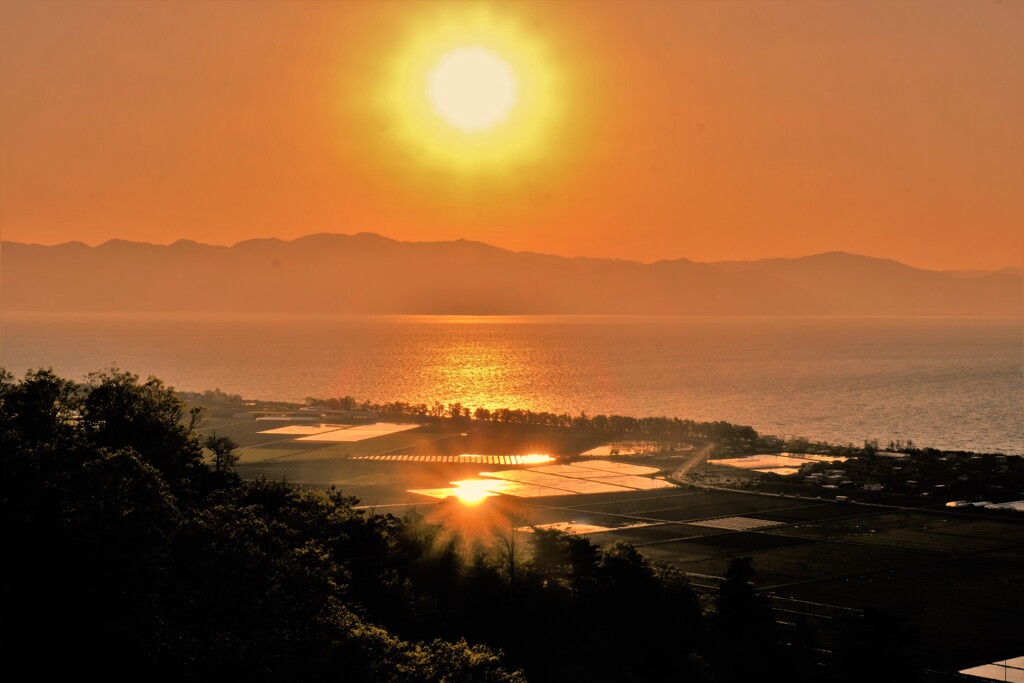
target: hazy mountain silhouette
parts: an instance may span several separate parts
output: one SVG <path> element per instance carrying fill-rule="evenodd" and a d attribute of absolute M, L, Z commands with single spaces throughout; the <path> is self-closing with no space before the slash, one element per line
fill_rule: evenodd
<path fill-rule="evenodd" d="M 79 242 L 48 246 L 4 242 L 0 254 L 0 309 L 26 311 L 155 311 L 458 314 L 580 314 L 813 315 L 852 314 L 891 315 L 1024 315 L 1024 286 L 1020 269 L 965 273 L 925 271 L 893 261 L 836 252 L 798 258 L 738 262 L 698 263 L 683 259 L 646 264 L 624 260 L 563 257 L 505 250 L 476 241 L 401 242 L 370 233 L 351 235 L 316 234 L 290 241 L 264 239 L 243 241 L 231 247 L 206 245 L 182 239 L 168 246 L 113 240 L 92 248 Z"/>

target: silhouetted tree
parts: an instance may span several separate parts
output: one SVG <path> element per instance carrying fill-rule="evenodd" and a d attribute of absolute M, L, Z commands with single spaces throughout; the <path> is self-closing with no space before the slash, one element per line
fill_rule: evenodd
<path fill-rule="evenodd" d="M 80 408 L 82 428 L 91 444 L 114 451 L 129 448 L 162 473 L 168 484 L 178 491 L 192 487 L 206 471 L 202 463 L 202 449 L 194 430 L 202 418 L 202 408 L 186 409 L 185 404 L 159 379 L 152 377 L 140 384 L 138 376 L 114 368 L 89 375 L 84 399 Z"/>
<path fill-rule="evenodd" d="M 212 452 L 215 472 L 224 474 L 232 472 L 239 457 L 235 452 L 237 445 L 230 437 L 222 436 L 218 436 L 214 433 L 204 438 L 203 443 L 204 447 Z"/>
<path fill-rule="evenodd" d="M 751 557 L 738 557 L 731 560 L 723 578 L 720 582 L 715 620 L 719 635 L 716 640 L 718 651 L 718 668 L 736 680 L 742 680 L 751 675 L 764 675 L 778 671 L 777 651 L 778 641 L 774 617 L 769 599 L 755 591 L 753 581 L 754 572 Z"/>
<path fill-rule="evenodd" d="M 492 503 L 495 513 L 495 519 L 492 529 L 492 533 L 497 543 L 510 584 L 516 584 L 519 565 L 521 561 L 521 538 L 523 533 L 520 529 L 529 523 L 529 515 L 527 509 L 512 498 L 500 497 Z"/>

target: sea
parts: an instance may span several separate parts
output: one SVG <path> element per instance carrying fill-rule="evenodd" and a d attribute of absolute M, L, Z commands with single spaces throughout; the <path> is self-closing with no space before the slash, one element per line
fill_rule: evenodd
<path fill-rule="evenodd" d="M 862 317 L 393 316 L 4 313 L 0 314 L 0 365 L 19 378 L 28 369 L 47 368 L 78 381 L 91 372 L 114 366 L 186 391 L 216 389 L 250 398 L 303 402 L 308 397 L 351 396 L 361 400 L 459 403 L 468 407 L 503 407 L 569 413 L 669 416 L 750 425 L 762 433 L 847 444 L 876 440 L 884 447 L 894 440 L 938 448 L 1024 454 L 1024 320 L 1017 318 L 935 317 L 896 318 Z"/>

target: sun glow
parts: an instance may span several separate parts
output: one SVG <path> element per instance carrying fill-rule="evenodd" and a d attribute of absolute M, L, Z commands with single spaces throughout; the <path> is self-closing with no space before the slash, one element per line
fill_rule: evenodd
<path fill-rule="evenodd" d="M 466 132 L 485 131 L 506 118 L 516 99 L 516 80 L 509 64 L 493 53 L 479 46 L 455 49 L 441 57 L 437 64 L 428 74 L 427 93 L 434 110 L 450 124 Z"/>
<path fill-rule="evenodd" d="M 565 96 L 563 78 L 547 48 L 508 17 L 500 17 L 483 7 L 472 9 L 461 9 L 433 22 L 422 20 L 411 28 L 411 38 L 390 64 L 390 71 L 382 80 L 380 104 L 396 142 L 407 154 L 428 164 L 458 171 L 514 171 L 516 166 L 539 160 L 551 150 L 553 125 L 560 116 Z"/>

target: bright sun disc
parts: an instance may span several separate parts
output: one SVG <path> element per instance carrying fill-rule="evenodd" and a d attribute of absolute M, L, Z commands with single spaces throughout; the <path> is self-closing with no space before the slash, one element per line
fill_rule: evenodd
<path fill-rule="evenodd" d="M 427 93 L 434 110 L 449 123 L 467 132 L 486 130 L 505 119 L 516 101 L 516 79 L 509 64 L 493 53 L 479 46 L 456 49 L 445 54 L 428 75 Z"/>
<path fill-rule="evenodd" d="M 537 163 L 556 151 L 554 134 L 566 103 L 570 98 L 559 59 L 539 37 L 523 28 L 522 23 L 484 7 L 456 5 L 448 12 L 410 22 L 408 37 L 386 63 L 374 101 L 388 135 L 398 146 L 389 152 L 431 168 L 444 168 L 460 173 L 486 173 L 491 179 L 502 173 L 517 174 L 525 165 Z"/>

